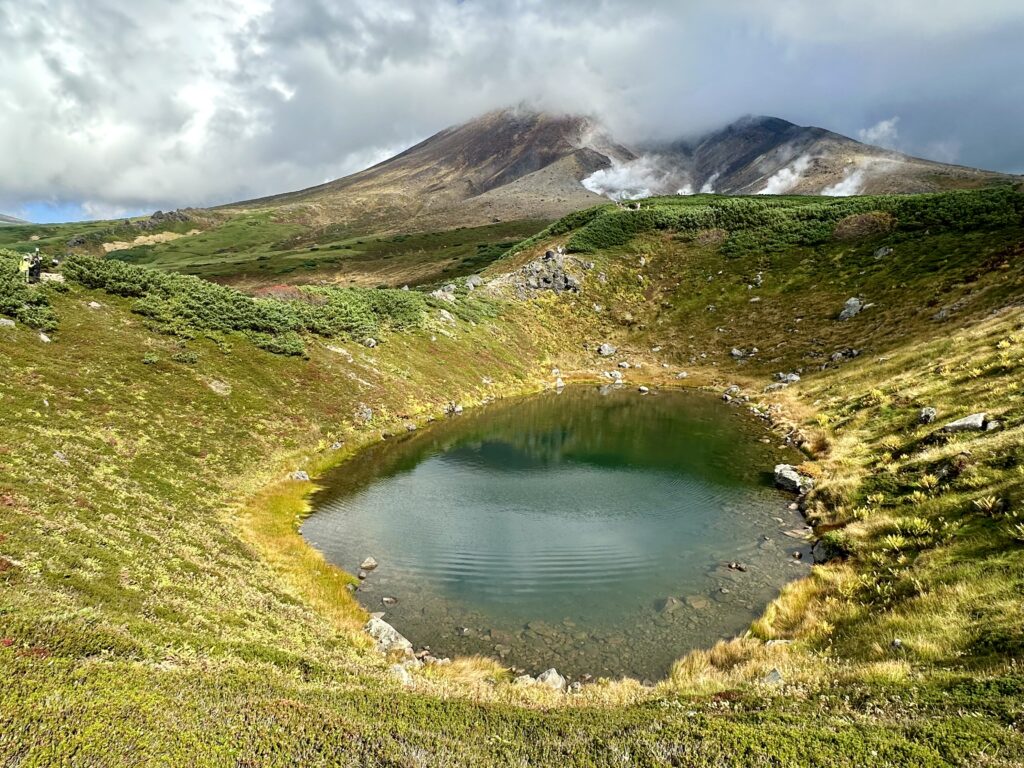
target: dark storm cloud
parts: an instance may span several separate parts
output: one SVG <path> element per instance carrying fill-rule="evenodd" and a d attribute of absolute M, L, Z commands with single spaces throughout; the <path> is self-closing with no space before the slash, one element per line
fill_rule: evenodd
<path fill-rule="evenodd" d="M 0 209 L 13 214 L 41 201 L 80 205 L 84 215 L 104 216 L 132 210 L 223 202 L 307 186 L 356 170 L 446 126 L 495 107 L 521 103 L 549 110 L 596 114 L 627 139 L 666 138 L 700 132 L 747 113 L 765 113 L 881 141 L 906 152 L 1000 170 L 1024 172 L 1024 85 L 1017 74 L 1024 5 L 1017 0 L 980 0 L 971 4 L 944 0 L 775 0 L 606 2 L 518 0 L 401 0 L 385 3 L 329 2 L 325 0 L 181 0 L 0 0 Z"/>

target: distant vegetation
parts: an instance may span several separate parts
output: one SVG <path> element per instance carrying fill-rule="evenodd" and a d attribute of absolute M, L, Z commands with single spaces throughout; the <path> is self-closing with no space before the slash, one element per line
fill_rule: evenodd
<path fill-rule="evenodd" d="M 133 310 L 148 318 L 153 326 L 162 332 L 189 339 L 203 333 L 243 332 L 260 348 L 280 354 L 301 355 L 305 350 L 300 333 L 308 332 L 327 337 L 343 335 L 359 338 L 374 334 L 385 328 L 400 330 L 420 326 L 426 305 L 425 297 L 417 292 L 388 289 L 306 287 L 294 290 L 287 298 L 254 298 L 237 290 L 191 276 L 156 271 L 119 262 L 75 255 L 63 265 L 66 277 L 90 288 L 100 288 L 116 295 L 137 299 Z"/>
<path fill-rule="evenodd" d="M 624 245 L 641 233 L 661 230 L 695 234 L 705 230 L 723 230 L 727 237 L 720 248 L 726 256 L 758 251 L 780 251 L 790 247 L 819 245 L 833 239 L 844 219 L 874 212 L 888 214 L 894 218 L 896 231 L 962 231 L 995 228 L 1019 224 L 1024 216 L 1024 197 L 1008 187 L 981 191 L 939 193 L 930 195 L 839 198 L 808 197 L 804 198 L 681 196 L 643 200 L 639 210 L 605 206 L 565 218 L 547 230 L 551 236 L 577 228 L 566 244 L 570 252 L 589 253 Z"/>

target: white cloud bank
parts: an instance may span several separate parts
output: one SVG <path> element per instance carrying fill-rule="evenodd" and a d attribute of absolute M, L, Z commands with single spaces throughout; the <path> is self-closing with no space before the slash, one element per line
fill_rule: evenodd
<path fill-rule="evenodd" d="M 1024 173 L 1019 127 L 1024 123 L 1024 79 L 1019 78 L 1019 42 L 1024 36 L 1024 4 L 1016 0 L 980 0 L 970 4 L 948 0 L 822 0 L 647 2 L 572 0 L 396 0 L 382 4 L 349 0 L 179 0 L 23 0 L 0 3 L 0 210 L 18 210 L 30 202 L 88 204 L 92 213 L 220 203 L 309 186 L 357 170 L 381 151 L 408 145 L 442 128 L 496 107 L 522 102 L 551 111 L 594 113 L 625 139 L 676 138 L 705 131 L 748 113 L 771 114 L 852 134 L 867 121 L 898 113 L 900 148 L 920 155 L 957 146 L 959 162 Z"/>

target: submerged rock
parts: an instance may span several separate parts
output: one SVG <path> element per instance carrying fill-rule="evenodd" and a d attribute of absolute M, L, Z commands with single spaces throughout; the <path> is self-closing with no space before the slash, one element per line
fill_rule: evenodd
<path fill-rule="evenodd" d="M 658 612 L 664 614 L 669 613 L 682 606 L 682 601 L 672 595 L 659 601 Z"/>

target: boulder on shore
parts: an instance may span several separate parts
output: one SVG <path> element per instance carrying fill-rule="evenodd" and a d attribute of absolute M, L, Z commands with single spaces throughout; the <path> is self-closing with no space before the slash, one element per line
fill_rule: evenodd
<path fill-rule="evenodd" d="M 379 617 L 371 617 L 364 628 L 376 642 L 378 650 L 386 654 L 397 653 L 410 658 L 414 657 L 413 645 L 391 625 Z"/>
<path fill-rule="evenodd" d="M 563 676 L 559 674 L 555 668 L 551 668 L 539 674 L 536 679 L 536 683 L 558 691 L 564 691 L 567 685 L 567 681 Z"/>
<path fill-rule="evenodd" d="M 809 478 L 798 473 L 796 469 L 791 465 L 787 464 L 780 464 L 775 466 L 774 471 L 774 479 L 776 485 L 785 490 L 797 493 L 802 493 L 813 488 L 813 481 Z"/>

